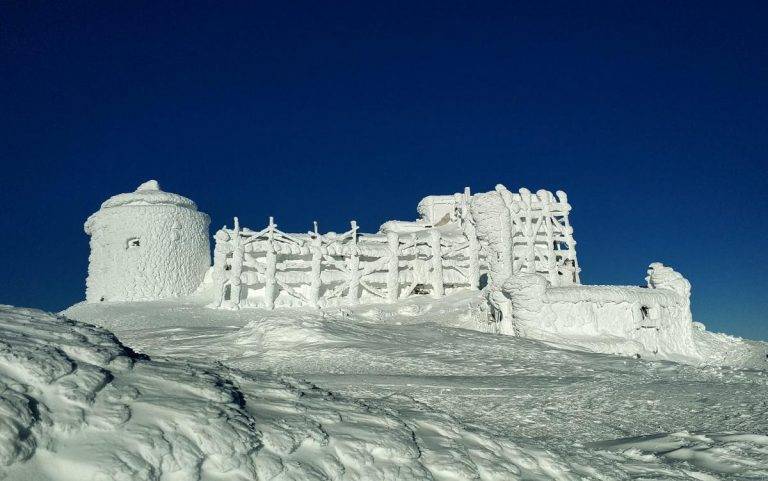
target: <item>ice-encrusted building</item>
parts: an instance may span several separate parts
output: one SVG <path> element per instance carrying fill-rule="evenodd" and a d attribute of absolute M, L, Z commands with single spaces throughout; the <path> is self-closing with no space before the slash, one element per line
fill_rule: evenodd
<path fill-rule="evenodd" d="M 611 336 L 638 341 L 650 351 L 684 351 L 691 348 L 690 283 L 672 269 L 655 262 L 648 268 L 647 286 L 581 286 L 579 264 L 569 215 L 571 207 L 564 192 L 518 190 L 513 192 L 500 185 L 490 192 L 426 196 L 418 205 L 418 221 L 388 221 L 374 234 L 362 234 L 353 220 L 349 231 L 320 233 L 317 224 L 307 233 L 287 233 L 279 230 L 271 217 L 265 229 L 254 230 L 241 226 L 236 217 L 232 228 L 225 227 L 216 232 L 212 267 L 209 271 L 208 216 L 198 211 L 192 200 L 162 191 L 153 180 L 133 192 L 112 197 L 86 223 L 86 232 L 92 235 L 87 295 L 87 301 L 146 300 L 186 295 L 198 288 L 207 270 L 204 287 L 212 293 L 211 308 L 325 307 L 371 303 L 392 303 L 414 296 L 442 297 L 458 291 L 481 291 L 476 316 L 492 332 L 543 338 L 548 334 Z"/>
<path fill-rule="evenodd" d="M 210 219 L 207 214 L 198 211 L 194 202 L 184 196 L 162 191 L 156 181 L 147 181 L 133 192 L 116 195 L 105 201 L 97 212 L 91 215 L 84 224 L 85 232 L 91 236 L 88 278 L 86 282 L 86 301 L 92 302 L 150 300 L 182 296 L 193 292 L 200 284 L 210 265 L 209 228 Z"/>
<path fill-rule="evenodd" d="M 266 227 L 258 231 L 242 228 L 236 220 L 234 228 L 217 231 L 212 278 L 218 293 L 214 306 L 233 308 L 247 307 L 312 306 L 318 307 L 371 302 L 393 302 L 406 297 L 426 294 L 436 298 L 461 290 L 477 290 L 484 287 L 491 271 L 516 270 L 542 274 L 554 286 L 579 284 L 579 273 L 574 240 L 568 218 L 570 209 L 565 192 L 554 194 L 543 190 L 534 194 L 524 189 L 514 194 L 499 186 L 499 206 L 510 209 L 506 219 L 500 219 L 491 198 L 483 194 L 472 196 L 469 191 L 445 196 L 428 196 L 419 203 L 418 210 L 421 216 L 417 221 L 388 221 L 374 234 L 360 234 L 355 221 L 348 232 L 322 234 L 315 229 L 305 234 L 281 232 L 271 219 Z"/>
<path fill-rule="evenodd" d="M 518 194 L 511 193 L 501 185 L 496 190 L 472 196 L 471 213 L 479 241 L 486 247 L 488 283 L 485 293 L 491 330 L 502 333 L 544 339 L 554 334 L 565 337 L 599 336 L 636 341 L 649 352 L 694 353 L 690 304 L 691 286 L 685 278 L 671 268 L 657 262 L 651 263 L 647 270 L 646 287 L 580 285 L 571 227 L 566 214 L 559 223 L 562 232 L 556 233 L 558 223 L 553 223 L 555 230 L 547 226 L 548 215 L 537 213 L 552 211 L 549 205 L 536 204 L 550 195 L 544 190 L 534 195 L 522 188 Z M 564 213 L 570 209 L 566 202 Z"/>

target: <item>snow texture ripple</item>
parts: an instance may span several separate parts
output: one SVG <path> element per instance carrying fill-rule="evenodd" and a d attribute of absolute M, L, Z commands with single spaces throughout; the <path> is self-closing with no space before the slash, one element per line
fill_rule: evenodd
<path fill-rule="evenodd" d="M 362 401 L 339 396 L 306 382 L 255 371 L 245 373 L 203 359 L 151 359 L 124 346 L 109 331 L 38 311 L 6 307 L 0 310 L 0 476 L 12 480 L 241 480 L 252 479 L 295 480 L 395 480 L 620 479 L 622 472 L 597 459 L 574 463 L 542 448 L 529 447 L 464 426 L 448 414 L 437 412 L 407 397 Z M 603 463 L 602 475 L 587 466 Z"/>
<path fill-rule="evenodd" d="M 243 379 L 273 377 L 277 372 L 289 379 L 303 379 L 322 388 L 305 392 L 328 393 L 323 410 L 340 411 L 330 400 L 365 406 L 374 413 L 361 418 L 350 417 L 341 437 L 366 446 L 355 451 L 380 453 L 381 459 L 411 460 L 425 469 L 425 479 L 551 479 L 566 480 L 679 479 L 732 480 L 768 478 L 768 460 L 762 435 L 768 431 L 768 377 L 765 372 L 765 345 L 699 330 L 695 335 L 698 348 L 709 355 L 709 363 L 696 366 L 575 351 L 562 340 L 560 345 L 469 330 L 473 321 L 466 315 L 468 298 L 458 296 L 437 301 L 425 300 L 396 305 L 360 306 L 356 309 L 213 311 L 204 308 L 203 300 L 167 301 L 105 305 L 79 304 L 65 311 L 68 316 L 109 327 L 134 348 L 150 355 L 180 360 L 220 360 L 215 370 L 238 386 L 251 413 L 259 388 Z M 344 468 L 343 473 L 322 472 L 329 479 L 387 479 L 384 473 L 358 468 L 356 459 L 336 457 Z M 677 454 L 669 455 L 643 440 L 660 438 L 680 441 Z M 579 348 L 611 352 L 611 340 L 584 338 Z M 331 445 L 339 433 L 320 420 Z M 365 424 L 386 414 L 391 424 Z M 419 479 L 415 470 L 394 479 Z M 256 413 L 257 423 L 275 416 Z M 397 433 L 399 442 L 383 435 Z M 274 454 L 282 461 L 286 454 Z"/>

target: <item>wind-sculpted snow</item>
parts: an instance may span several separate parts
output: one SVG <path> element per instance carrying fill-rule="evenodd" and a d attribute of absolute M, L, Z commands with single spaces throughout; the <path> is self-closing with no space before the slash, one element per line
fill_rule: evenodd
<path fill-rule="evenodd" d="M 180 362 L 152 362 L 124 347 L 107 331 L 35 311 L 4 307 L 0 312 L 0 384 L 2 391 L 0 422 L 2 429 L 1 472 L 11 480 L 33 471 L 36 479 L 160 480 L 169 473 L 176 473 L 184 479 L 199 479 L 209 473 L 254 473 L 256 456 L 262 444 L 252 418 L 242 407 L 242 396 L 232 384 L 214 373 Z"/>
<path fill-rule="evenodd" d="M 369 440 L 371 450 L 406 459 L 407 436 L 412 434 L 419 461 L 434 479 L 604 479 L 717 480 L 766 479 L 764 446 L 759 435 L 768 432 L 768 378 L 764 344 L 698 330 L 694 337 L 707 362 L 694 366 L 560 349 L 534 340 L 490 334 L 468 329 L 474 321 L 465 318 L 469 296 L 434 301 L 428 299 L 394 305 L 360 306 L 356 309 L 213 311 L 203 308 L 203 303 L 166 301 L 104 305 L 80 304 L 67 310 L 67 315 L 109 327 L 133 347 L 145 353 L 183 359 L 216 359 L 239 372 L 227 374 L 239 388 L 259 423 L 276 415 L 254 411 L 265 402 L 253 400 L 258 389 L 243 380 L 254 373 L 275 372 L 305 379 L 335 393 L 352 406 L 364 404 L 371 414 L 349 416 L 350 425 L 330 426 L 327 421 L 318 420 L 331 441 L 341 432 L 390 441 L 381 434 L 403 434 L 397 452 Z M 719 461 L 717 466 L 610 446 L 632 436 L 672 436 L 681 433 L 738 433 L 743 437 L 718 438 L 691 451 Z M 568 338 L 561 341 L 578 342 L 582 349 L 606 350 L 611 340 L 587 338 L 575 340 Z M 394 422 L 386 431 L 372 421 L 385 412 Z M 730 458 L 739 467 L 731 472 L 719 470 Z M 358 468 L 337 456 L 348 474 Z M 323 395 L 323 390 L 307 390 L 304 398 Z"/>
<path fill-rule="evenodd" d="M 708 481 L 731 475 L 741 480 L 761 480 L 768 479 L 768 436 L 751 434 L 727 433 L 691 433 L 685 432 L 644 436 L 594 443 L 590 447 L 612 451 L 626 464 L 627 472 L 639 478 L 650 475 L 657 479 L 660 474 L 658 469 L 659 463 L 677 463 L 691 467 L 691 475 L 698 474 L 700 479 Z M 713 474 L 701 477 L 702 470 Z"/>
<path fill-rule="evenodd" d="M 621 479 L 621 472 L 606 466 L 598 476 L 585 466 L 592 462 L 570 463 L 545 449 L 522 446 L 508 439 L 491 437 L 479 429 L 469 429 L 449 415 L 436 412 L 406 397 L 364 401 L 342 398 L 306 382 L 275 376 L 255 370 L 250 373 L 232 370 L 209 359 L 152 360 L 125 347 L 108 331 L 34 310 L 5 307 L 0 310 L 0 478 L 68 481 L 95 480 L 476 480 L 546 479 L 569 481 L 583 479 Z"/>

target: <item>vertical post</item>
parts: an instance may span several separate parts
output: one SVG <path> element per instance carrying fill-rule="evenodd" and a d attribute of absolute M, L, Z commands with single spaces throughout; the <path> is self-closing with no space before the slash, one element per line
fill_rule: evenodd
<path fill-rule="evenodd" d="M 274 230 L 276 226 L 273 219 L 270 215 L 267 235 L 268 241 L 266 256 L 265 283 L 265 307 L 270 310 L 274 309 L 274 305 L 276 297 L 276 273 L 277 255 L 274 244 Z"/>
<path fill-rule="evenodd" d="M 523 227 L 520 215 L 520 206 L 513 203 L 513 208 L 509 210 L 510 222 L 510 245 L 511 258 L 510 262 L 511 272 L 514 273 L 520 271 L 523 255 L 518 253 L 519 249 L 516 245 L 516 238 L 519 233 L 523 233 Z"/>
<path fill-rule="evenodd" d="M 312 255 L 311 264 L 310 302 L 313 307 L 319 307 L 319 303 L 321 287 L 322 246 L 322 239 L 318 231 L 318 224 L 315 220 L 314 225 L 314 232 L 311 238 L 311 251 Z"/>
<path fill-rule="evenodd" d="M 576 284 L 580 284 L 580 274 L 579 276 L 580 269 L 578 265 L 576 253 L 576 242 L 573 236 L 573 229 L 570 225 L 567 214 L 564 218 L 565 222 L 566 239 L 566 243 L 568 247 L 569 256 L 572 262 L 573 268 L 573 280 Z"/>
<path fill-rule="evenodd" d="M 562 207 L 564 212 L 563 217 L 565 229 L 566 243 L 568 247 L 570 259 L 572 260 L 574 272 L 574 276 L 573 280 L 576 284 L 580 284 L 580 268 L 577 261 L 576 250 L 576 242 L 573 236 L 573 229 L 569 221 L 569 211 L 572 209 L 568 203 L 568 198 L 566 193 L 562 191 L 558 191 L 557 194 L 559 202 L 564 205 Z"/>
<path fill-rule="evenodd" d="M 536 258 L 536 250 L 535 246 L 536 234 L 534 228 L 538 226 L 531 217 L 528 221 L 528 229 L 529 233 L 528 242 L 528 252 L 527 256 L 528 272 L 531 273 L 537 273 Z M 528 215 L 532 215 L 532 211 L 529 210 Z"/>
<path fill-rule="evenodd" d="M 230 300 L 235 308 L 239 308 L 241 292 L 241 276 L 244 257 L 244 249 L 241 243 L 239 219 L 235 216 L 234 221 L 233 244 L 233 253 L 230 280 Z"/>
<path fill-rule="evenodd" d="M 213 280 L 218 284 L 224 276 L 227 250 L 226 243 L 230 242 L 230 237 L 223 228 L 214 235 L 215 244 L 213 256 Z"/>
<path fill-rule="evenodd" d="M 226 231 L 226 225 L 214 235 L 215 245 L 213 259 L 213 273 L 212 275 L 214 283 L 218 291 L 216 300 L 214 302 L 215 307 L 221 307 L 224 298 L 226 286 L 228 278 L 226 268 L 227 258 L 227 254 L 232 251 L 232 238 Z"/>
<path fill-rule="evenodd" d="M 389 231 L 391 232 L 387 232 L 387 237 L 389 252 L 389 256 L 387 278 L 387 288 L 388 302 L 392 303 L 398 300 L 400 287 L 399 284 L 399 237 L 397 233 Z"/>
<path fill-rule="evenodd" d="M 503 266 L 509 265 L 509 274 L 521 271 L 521 265 L 524 261 L 524 256 L 518 252 L 520 248 L 515 244 L 520 240 L 518 234 L 521 234 L 524 241 L 524 224 L 522 220 L 522 202 L 515 200 L 511 192 L 506 189 L 502 184 L 498 184 L 495 188 L 501 199 L 504 208 L 500 211 L 502 218 L 498 220 L 499 230 L 502 238 L 496 247 L 497 251 L 498 261 L 489 261 L 489 267 L 492 262 L 500 267 L 502 272 L 506 273 L 507 269 Z M 495 273 L 492 268 L 489 274 L 489 280 L 494 279 L 494 284 L 498 282 L 504 282 L 506 278 L 498 279 L 498 275 L 490 275 Z M 506 232 L 507 220 L 509 228 L 507 238 Z M 495 255 L 491 252 L 491 256 Z"/>
<path fill-rule="evenodd" d="M 546 246 L 547 268 L 549 280 L 552 286 L 559 286 L 559 277 L 557 270 L 554 247 L 554 235 L 552 223 L 552 217 L 551 206 L 553 199 L 551 192 L 540 190 L 538 194 L 542 204 L 542 216 L 540 222 L 544 222 L 546 237 Z"/>
<path fill-rule="evenodd" d="M 549 215 L 546 215 L 542 217 L 541 221 L 545 223 L 547 241 L 546 247 L 547 265 L 548 275 L 550 282 L 553 286 L 557 286 L 559 283 L 559 276 L 557 271 L 554 247 L 554 240 L 552 222 Z"/>
<path fill-rule="evenodd" d="M 523 213 L 525 219 L 524 226 L 524 234 L 526 238 L 526 247 L 527 247 L 525 256 L 526 272 L 529 273 L 536 273 L 535 256 L 535 238 L 532 202 L 532 193 L 523 187 L 519 191 L 524 208 Z"/>
<path fill-rule="evenodd" d="M 468 241 L 468 249 L 467 253 L 469 260 L 469 264 L 468 281 L 470 290 L 479 290 L 480 269 L 479 262 L 479 254 L 480 248 L 475 226 L 469 208 L 471 196 L 469 187 L 465 187 L 463 201 L 461 209 L 464 233 Z"/>
<path fill-rule="evenodd" d="M 433 228 L 430 232 L 430 242 L 432 258 L 431 257 L 432 269 L 432 296 L 436 298 L 444 297 L 444 286 L 442 260 L 441 238 L 439 230 Z"/>
<path fill-rule="evenodd" d="M 351 231 L 352 239 L 350 252 L 350 256 L 348 260 L 349 280 L 349 289 L 347 295 L 348 304 L 355 305 L 359 303 L 360 289 L 359 251 L 357 245 L 357 231 L 358 229 L 356 221 L 352 220 L 351 223 Z"/>

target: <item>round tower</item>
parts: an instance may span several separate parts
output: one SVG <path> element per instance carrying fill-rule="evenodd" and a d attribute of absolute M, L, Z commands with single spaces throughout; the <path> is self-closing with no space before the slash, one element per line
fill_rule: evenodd
<path fill-rule="evenodd" d="M 142 183 L 134 192 L 113 196 L 102 204 L 100 210 L 90 216 L 84 224 L 85 232 L 91 236 L 88 276 L 86 284 L 86 302 L 152 300 L 182 296 L 193 292 L 200 284 L 210 265 L 209 234 L 210 216 L 198 211 L 194 201 L 179 195 L 162 191 L 156 180 Z"/>

